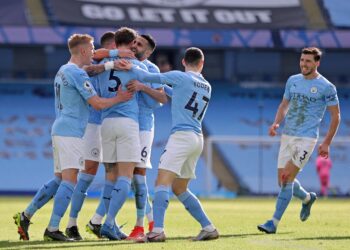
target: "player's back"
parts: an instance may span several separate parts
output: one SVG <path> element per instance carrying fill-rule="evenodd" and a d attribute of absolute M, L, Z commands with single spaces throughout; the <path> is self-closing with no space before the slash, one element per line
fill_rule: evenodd
<path fill-rule="evenodd" d="M 126 86 L 130 80 L 136 79 L 134 72 L 126 71 L 108 70 L 98 75 L 97 79 L 102 98 L 103 97 L 108 98 L 115 96 L 120 85 L 121 85 L 123 90 L 127 90 Z M 138 110 L 137 95 L 134 95 L 131 99 L 125 102 L 119 103 L 113 106 L 102 111 L 102 119 L 106 118 L 119 117 L 127 117 L 132 119 L 138 122 Z M 137 60 L 131 59 L 131 62 L 136 65 L 138 65 L 144 69 L 147 68 Z M 106 58 L 100 63 L 105 63 L 106 61 L 110 61 L 115 60 L 112 58 Z"/>
<path fill-rule="evenodd" d="M 90 105 L 89 106 L 89 118 L 88 123 L 94 124 L 101 125 L 101 120 L 102 110 L 97 110 Z M 98 86 L 96 76 L 90 78 L 92 84 L 97 94 L 97 95 L 101 96 L 101 93 L 99 89 L 99 84 Z"/>
<path fill-rule="evenodd" d="M 52 128 L 52 135 L 82 137 L 85 131 L 89 116 L 88 104 L 85 100 L 96 94 L 85 71 L 81 69 L 76 65 L 71 63 L 69 63 L 62 66 L 61 67 L 56 75 L 54 83 L 55 91 L 55 104 L 56 118 Z"/>
<path fill-rule="evenodd" d="M 184 131 L 191 130 L 201 134 L 202 131 L 201 124 L 206 112 L 211 96 L 211 86 L 208 81 L 206 81 L 202 75 L 198 73 L 192 72 L 171 71 L 167 73 L 162 74 L 162 83 L 167 83 L 173 86 L 172 105 L 171 109 L 172 111 L 172 133 L 176 131 Z"/>
<path fill-rule="evenodd" d="M 154 120 L 154 109 L 160 107 L 161 105 L 160 103 L 151 97 L 147 94 L 143 92 L 139 92 L 138 100 L 139 110 L 139 122 L 140 130 L 150 130 L 153 128 Z M 159 73 L 160 71 L 158 67 L 154 64 L 148 60 L 146 60 L 142 62 L 147 68 L 150 73 Z M 159 83 L 155 83 L 143 82 L 143 84 L 144 84 L 151 88 L 156 89 L 160 88 L 163 86 Z"/>

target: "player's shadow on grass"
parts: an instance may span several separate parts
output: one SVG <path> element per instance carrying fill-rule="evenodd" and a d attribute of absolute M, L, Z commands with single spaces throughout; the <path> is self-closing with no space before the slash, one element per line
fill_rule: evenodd
<path fill-rule="evenodd" d="M 265 235 L 261 233 L 251 233 L 249 234 L 220 234 L 219 240 L 221 238 L 243 238 L 251 236 L 256 236 Z M 195 236 L 191 237 L 188 236 L 184 237 L 180 236 L 178 237 L 169 237 L 168 236 L 167 241 L 170 240 L 192 240 L 194 237 Z"/>
<path fill-rule="evenodd" d="M 131 241 L 120 241 L 98 240 L 82 240 L 84 241 L 69 242 L 47 241 L 19 241 L 15 242 L 5 241 L 0 241 L 0 249 L 6 248 L 7 249 L 11 248 L 15 249 L 19 247 L 24 247 L 26 246 L 30 248 L 37 249 L 44 249 L 67 248 L 87 247 L 106 246 L 114 246 L 119 244 L 122 245 L 137 244 Z"/>
<path fill-rule="evenodd" d="M 51 241 L 52 242 L 45 241 L 16 241 L 12 242 L 8 241 L 0 241 L 0 249 L 7 248 L 11 248 L 15 249 L 19 247 L 23 247 L 26 246 L 30 248 L 41 249 L 69 248 L 85 247 L 104 246 L 124 245 L 137 244 L 137 243 L 130 241 L 119 241 L 97 240 L 82 240 L 84 241 L 70 242 L 63 242 Z M 265 234 L 259 233 L 250 233 L 248 234 L 221 234 L 219 239 L 222 238 L 244 238 L 252 236 L 260 236 Z M 192 241 L 193 237 L 185 236 L 181 237 L 171 237 L 167 238 L 167 241 L 178 240 L 183 240 Z M 326 240 L 333 239 L 337 238 L 337 237 L 320 237 L 316 238 L 301 238 L 296 240 L 322 239 Z M 350 236 L 348 237 L 343 236 L 338 238 L 350 239 Z M 285 233 L 279 233 L 282 234 L 288 234 L 287 232 Z"/>
<path fill-rule="evenodd" d="M 308 237 L 296 238 L 292 240 L 350 240 L 350 236 L 322 236 L 320 237 Z"/>

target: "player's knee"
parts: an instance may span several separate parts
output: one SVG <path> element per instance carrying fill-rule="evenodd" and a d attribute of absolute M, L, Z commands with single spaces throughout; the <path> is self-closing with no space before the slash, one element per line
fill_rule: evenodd
<path fill-rule="evenodd" d="M 99 163 L 99 162 L 92 161 L 90 160 L 86 160 L 85 162 L 85 166 L 83 171 L 81 171 L 87 174 L 94 175 L 96 175 L 98 169 Z"/>
<path fill-rule="evenodd" d="M 146 174 L 146 169 L 144 168 L 137 168 L 137 166 L 134 170 L 134 175 L 140 175 L 145 176 Z"/>
<path fill-rule="evenodd" d="M 289 182 L 293 181 L 292 175 L 290 171 L 286 170 L 282 172 L 281 177 L 281 184 L 285 184 Z"/>
<path fill-rule="evenodd" d="M 172 185 L 172 190 L 175 195 L 178 196 L 186 191 L 186 188 L 180 187 L 176 185 Z"/>
<path fill-rule="evenodd" d="M 91 167 L 86 167 L 85 170 L 81 171 L 87 174 L 94 175 L 96 175 L 98 168 L 97 167 L 93 167 L 89 166 Z"/>

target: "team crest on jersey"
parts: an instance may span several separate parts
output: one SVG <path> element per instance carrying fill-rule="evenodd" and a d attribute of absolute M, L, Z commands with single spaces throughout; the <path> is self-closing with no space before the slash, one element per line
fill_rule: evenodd
<path fill-rule="evenodd" d="M 91 93 L 92 93 L 92 87 L 90 82 L 89 81 L 85 81 L 83 86 L 84 86 L 85 89 Z"/>
<path fill-rule="evenodd" d="M 317 93 L 318 90 L 317 87 L 313 87 L 310 89 L 311 93 L 315 94 L 316 93 Z"/>

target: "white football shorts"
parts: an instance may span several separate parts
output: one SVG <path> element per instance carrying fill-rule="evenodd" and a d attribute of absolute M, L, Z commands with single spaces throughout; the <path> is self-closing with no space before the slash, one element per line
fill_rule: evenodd
<path fill-rule="evenodd" d="M 199 158 L 203 149 L 203 135 L 196 133 L 192 131 L 177 131 L 170 136 L 159 163 L 159 169 L 164 169 L 173 172 L 177 174 L 179 178 L 192 179 L 196 179 L 195 173 L 196 165 Z"/>
<path fill-rule="evenodd" d="M 84 160 L 89 160 L 97 162 L 101 162 L 102 160 L 102 148 L 101 129 L 101 125 L 93 124 L 88 122 L 83 139 L 84 141 Z"/>
<path fill-rule="evenodd" d="M 84 149 L 83 151 L 84 143 L 82 138 L 72 137 L 56 136 L 52 136 L 53 155 L 54 161 L 54 173 L 61 173 L 63 170 L 71 168 L 74 169 L 84 170 L 84 156 L 83 158 Z"/>
<path fill-rule="evenodd" d="M 153 129 L 150 131 L 140 131 L 139 135 L 140 137 L 140 142 L 141 148 L 140 159 L 141 161 L 135 167 L 142 168 L 152 169 L 151 160 L 150 162 L 151 157 L 152 143 L 153 143 L 154 135 L 154 131 Z"/>
<path fill-rule="evenodd" d="M 109 163 L 122 162 L 140 162 L 140 148 L 139 127 L 138 123 L 130 118 L 122 117 L 117 117 L 115 118 L 105 118 L 102 123 L 101 129 L 103 162 Z"/>
<path fill-rule="evenodd" d="M 305 166 L 309 159 L 314 149 L 317 142 L 316 138 L 301 137 L 289 136 L 282 133 L 280 147 L 278 159 L 278 168 L 284 168 L 290 159 L 297 167 L 301 169 Z"/>

